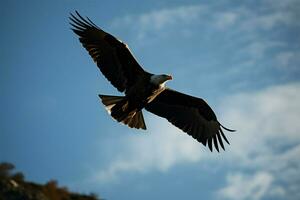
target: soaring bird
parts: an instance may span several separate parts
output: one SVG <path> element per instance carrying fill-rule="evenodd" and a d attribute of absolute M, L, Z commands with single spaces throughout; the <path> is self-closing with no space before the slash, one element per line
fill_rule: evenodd
<path fill-rule="evenodd" d="M 208 145 L 210 151 L 213 151 L 213 145 L 219 153 L 219 144 L 225 151 L 223 140 L 229 143 L 222 129 L 232 132 L 233 130 L 226 128 L 219 123 L 215 114 L 208 104 L 202 99 L 178 92 L 165 86 L 166 81 L 172 80 L 172 76 L 164 74 L 156 75 L 148 72 L 143 69 L 132 54 L 127 44 L 101 29 L 88 18 L 84 18 L 76 11 L 76 15 L 71 13 L 70 20 L 71 29 L 79 36 L 79 40 L 97 65 L 100 70 L 103 74 L 119 92 L 124 92 L 126 96 L 99 95 L 102 102 L 112 118 L 132 128 L 142 129 L 146 129 L 146 127 L 142 112 L 145 109 L 150 112 L 166 119 L 174 125 L 194 138 L 205 146 Z"/>

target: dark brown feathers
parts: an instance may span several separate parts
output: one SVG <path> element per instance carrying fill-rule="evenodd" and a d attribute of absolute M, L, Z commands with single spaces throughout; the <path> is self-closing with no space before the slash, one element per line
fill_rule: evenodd
<path fill-rule="evenodd" d="M 90 55 L 96 63 L 98 67 L 104 75 L 112 84 L 115 87 L 121 92 L 127 91 L 137 80 L 139 78 L 143 77 L 146 73 L 134 58 L 126 44 L 116 38 L 108 33 L 105 32 L 94 24 L 89 18 L 85 19 L 76 11 L 77 17 L 71 13 L 70 22 L 72 26 L 72 30 L 79 36 L 79 39 L 83 46 L 89 53 Z"/>
<path fill-rule="evenodd" d="M 219 151 L 219 144 L 224 151 L 225 149 L 222 139 L 229 143 L 221 128 L 222 127 L 218 121 L 213 111 L 206 102 L 202 99 L 187 95 L 170 89 L 166 89 L 159 95 L 150 103 L 145 107 L 148 111 L 165 118 L 174 125 L 190 135 L 204 145 L 208 144 L 209 149 L 212 151 L 214 146 L 217 151 Z M 232 131 L 234 130 L 227 129 L 226 130 Z"/>

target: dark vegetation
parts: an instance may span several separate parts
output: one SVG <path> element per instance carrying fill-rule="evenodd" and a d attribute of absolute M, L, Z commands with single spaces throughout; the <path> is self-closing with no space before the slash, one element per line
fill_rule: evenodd
<path fill-rule="evenodd" d="M 25 180 L 24 175 L 20 172 L 14 172 L 14 165 L 9 163 L 0 163 L 0 200 L 100 200 L 96 195 L 92 194 L 88 195 L 75 193 L 71 192 L 65 187 L 59 187 L 57 181 L 52 180 L 44 184 L 39 184 L 31 182 Z"/>

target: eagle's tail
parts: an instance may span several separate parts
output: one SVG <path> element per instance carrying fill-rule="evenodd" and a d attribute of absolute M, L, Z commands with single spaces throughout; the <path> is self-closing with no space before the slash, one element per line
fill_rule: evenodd
<path fill-rule="evenodd" d="M 121 96 L 117 96 L 101 95 L 99 93 L 99 97 L 100 97 L 102 102 L 105 106 L 106 109 L 109 114 L 111 114 L 111 111 L 114 106 L 119 102 L 120 102 L 125 98 Z"/>
<path fill-rule="evenodd" d="M 124 97 L 120 96 L 99 95 L 103 104 L 104 104 L 106 109 L 111 116 L 116 120 L 125 124 L 132 128 L 135 128 L 140 129 L 138 128 L 146 129 L 146 127 L 143 116 L 142 111 L 133 111 L 129 112 L 127 111 L 128 103 L 128 102 Z"/>

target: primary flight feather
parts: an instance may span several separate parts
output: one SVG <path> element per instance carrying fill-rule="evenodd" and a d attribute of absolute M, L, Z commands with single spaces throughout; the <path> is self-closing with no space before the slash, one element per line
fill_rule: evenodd
<path fill-rule="evenodd" d="M 235 131 L 226 128 L 219 123 L 215 114 L 209 106 L 203 99 L 187 95 L 168 88 L 165 85 L 166 81 L 172 80 L 172 76 L 163 74 L 161 75 L 156 75 L 148 72 L 143 69 L 136 60 L 127 45 L 110 34 L 104 31 L 96 25 L 88 18 L 83 18 L 76 10 L 76 16 L 71 13 L 70 22 L 73 31 L 79 36 L 79 39 L 83 46 L 88 52 L 103 74 L 119 92 L 125 92 L 125 96 L 121 96 L 99 95 L 103 104 L 114 119 L 127 125 L 132 128 L 138 128 L 146 129 L 142 111 L 144 109 L 161 117 L 165 118 L 174 125 L 193 137 L 212 151 L 214 146 L 217 151 L 219 151 L 219 145 L 225 150 L 223 140 L 229 144 L 228 140 L 223 132 L 222 128 L 228 131 Z"/>

